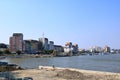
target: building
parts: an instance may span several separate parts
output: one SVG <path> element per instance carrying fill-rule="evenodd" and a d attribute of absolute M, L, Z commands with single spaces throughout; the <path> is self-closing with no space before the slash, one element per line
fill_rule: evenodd
<path fill-rule="evenodd" d="M 42 43 L 41 41 L 38 41 L 38 50 L 41 52 L 43 50 Z"/>
<path fill-rule="evenodd" d="M 71 52 L 73 50 L 72 46 L 72 42 L 66 42 L 64 49 L 64 52 L 67 53 Z"/>
<path fill-rule="evenodd" d="M 36 40 L 30 40 L 31 46 L 31 53 L 37 53 L 38 51 L 38 41 Z"/>
<path fill-rule="evenodd" d="M 17 51 L 19 51 L 23 52 L 23 34 L 21 33 L 13 33 L 13 35 L 14 36 L 10 37 L 9 41 L 10 47 L 10 51 L 14 53 Z"/>
<path fill-rule="evenodd" d="M 4 44 L 5 43 L 0 43 L 0 51 L 4 51 L 8 49 L 8 45 Z"/>
<path fill-rule="evenodd" d="M 42 44 L 43 50 L 49 50 L 48 38 L 40 38 L 39 40 Z"/>
<path fill-rule="evenodd" d="M 54 50 L 57 52 L 63 52 L 64 50 L 62 46 L 60 45 L 54 45 Z"/>
<path fill-rule="evenodd" d="M 66 42 L 65 46 L 69 48 L 72 48 L 72 42 Z"/>
<path fill-rule="evenodd" d="M 27 53 L 31 53 L 31 42 L 28 40 L 24 40 L 24 52 Z"/>
<path fill-rule="evenodd" d="M 64 49 L 64 52 L 67 53 L 69 54 L 67 55 L 72 55 L 77 54 L 79 50 L 78 45 L 79 44 L 72 44 L 72 42 L 66 42 Z"/>
<path fill-rule="evenodd" d="M 49 50 L 54 50 L 54 42 L 53 41 L 49 41 Z"/>
<path fill-rule="evenodd" d="M 37 53 L 39 51 L 38 46 L 39 42 L 36 40 L 24 40 L 25 52 L 26 53 Z"/>
<path fill-rule="evenodd" d="M 78 52 L 81 53 L 85 53 L 85 49 L 79 48 Z"/>
<path fill-rule="evenodd" d="M 73 54 L 77 54 L 79 50 L 78 45 L 79 44 L 74 44 L 73 46 L 72 44 L 73 52 L 72 50 Z"/>
<path fill-rule="evenodd" d="M 70 56 L 74 55 L 73 54 L 73 47 L 72 42 L 66 42 L 64 49 L 64 52 Z"/>
<path fill-rule="evenodd" d="M 110 54 L 111 50 L 110 47 L 106 46 L 104 48 L 104 52 L 109 52 Z"/>
<path fill-rule="evenodd" d="M 90 48 L 90 52 L 95 53 L 102 53 L 103 51 L 104 50 L 100 47 L 98 46 L 94 46 Z"/>

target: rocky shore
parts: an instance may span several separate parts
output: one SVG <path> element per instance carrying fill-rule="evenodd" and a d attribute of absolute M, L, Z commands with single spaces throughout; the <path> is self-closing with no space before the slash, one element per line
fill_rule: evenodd
<path fill-rule="evenodd" d="M 19 66 L 15 64 L 9 64 L 6 62 L 0 62 L 0 72 L 12 71 L 16 70 L 20 70 L 23 69 Z"/>
<path fill-rule="evenodd" d="M 120 80 L 120 73 L 116 73 L 104 72 L 96 71 L 84 70 L 69 68 L 60 68 L 52 66 L 53 67 L 45 66 L 39 66 L 39 68 L 37 69 L 30 69 L 22 70 L 12 71 L 12 75 L 13 74 L 15 78 L 22 78 L 27 77 L 32 78 L 29 80 L 33 80 L 31 79 L 36 80 Z"/>

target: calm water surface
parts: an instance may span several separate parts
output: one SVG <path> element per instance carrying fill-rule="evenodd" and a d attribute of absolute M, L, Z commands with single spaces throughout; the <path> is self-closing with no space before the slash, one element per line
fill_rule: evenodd
<path fill-rule="evenodd" d="M 89 55 L 84 56 L 80 56 L 66 57 L 62 57 L 46 58 L 7 58 L 3 60 L 0 60 L 1 61 L 5 61 L 9 63 L 13 63 L 18 65 L 24 68 L 38 68 L 39 65 L 44 66 L 50 66 L 54 65 L 58 67 L 66 67 L 75 68 L 89 70 L 104 71 L 111 72 L 115 72 L 120 73 L 120 54 L 112 54 L 108 55 L 99 55 L 87 56 Z"/>

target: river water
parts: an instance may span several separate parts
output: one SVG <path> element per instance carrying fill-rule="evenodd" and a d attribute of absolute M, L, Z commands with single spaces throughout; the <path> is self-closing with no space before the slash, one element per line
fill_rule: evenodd
<path fill-rule="evenodd" d="M 97 55 L 89 56 L 91 55 L 78 56 L 66 57 L 62 57 L 46 58 L 8 58 L 1 60 L 0 61 L 4 61 L 9 63 L 16 64 L 24 68 L 38 68 L 38 66 L 51 66 L 53 65 L 59 67 L 64 67 L 75 68 L 89 70 L 102 71 L 113 72 L 120 73 L 120 54 L 111 54 L 109 55 Z"/>

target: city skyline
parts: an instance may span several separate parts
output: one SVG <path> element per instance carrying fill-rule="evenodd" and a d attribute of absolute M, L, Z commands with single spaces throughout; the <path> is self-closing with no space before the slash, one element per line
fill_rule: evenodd
<path fill-rule="evenodd" d="M 119 24 L 120 18 L 120 9 L 119 11 L 120 5 L 119 6 L 120 1 L 118 0 L 114 0 L 116 1 L 110 0 L 100 0 L 102 1 L 94 0 L 67 0 L 56 0 L 58 1 L 53 0 L 49 1 L 49 0 L 23 0 L 19 1 L 9 0 L 11 1 L 8 0 L 4 1 L 0 1 L 0 23 L 1 21 L 0 27 L 1 31 L 0 32 L 1 36 L 0 43 L 9 43 L 9 37 L 14 33 L 23 33 L 24 35 L 24 39 L 33 39 L 37 40 L 42 37 L 44 31 L 45 37 L 46 37 L 55 42 L 55 44 L 64 45 L 65 45 L 65 42 L 71 42 L 76 43 L 78 44 L 80 48 L 88 48 L 92 46 L 99 46 L 103 47 L 106 45 L 110 46 L 111 48 L 115 48 L 119 49 L 120 47 L 119 43 L 120 39 L 119 37 L 120 31 L 120 22 Z"/>

